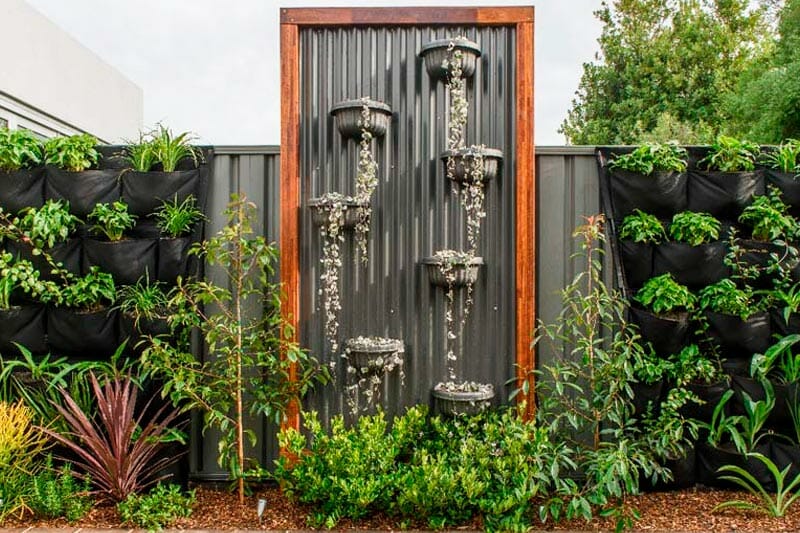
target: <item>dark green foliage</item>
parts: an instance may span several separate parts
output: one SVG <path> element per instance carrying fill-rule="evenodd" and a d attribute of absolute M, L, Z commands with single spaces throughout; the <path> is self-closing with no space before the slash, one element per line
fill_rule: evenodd
<path fill-rule="evenodd" d="M 96 138 L 88 134 L 81 134 L 65 137 L 57 137 L 49 139 L 45 142 L 45 161 L 46 163 L 68 171 L 75 172 L 81 171 L 90 168 L 98 162 L 99 158 L 99 154 L 94 147 L 99 143 Z"/>
<path fill-rule="evenodd" d="M 52 456 L 48 454 L 42 472 L 32 477 L 32 488 L 29 506 L 36 516 L 50 519 L 64 517 L 71 523 L 77 521 L 87 514 L 93 504 L 92 498 L 88 496 L 91 487 L 88 479 L 79 482 L 73 474 L 69 462 L 59 469 L 53 468 Z"/>
<path fill-rule="evenodd" d="M 670 273 L 667 273 L 648 280 L 637 293 L 633 298 L 647 308 L 658 314 L 680 311 L 688 311 L 694 308 L 696 299 L 691 293 L 688 288 L 678 283 L 674 279 Z"/>
<path fill-rule="evenodd" d="M 739 288 L 733 280 L 726 278 L 701 290 L 698 296 L 701 309 L 726 314 L 737 315 L 743 320 L 763 310 L 763 301 L 760 301 L 749 287 Z"/>
<path fill-rule="evenodd" d="M 608 163 L 609 168 L 630 171 L 648 175 L 658 171 L 667 171 L 684 172 L 687 167 L 687 151 L 675 143 L 646 143 L 638 147 L 630 153 L 618 156 Z"/>
<path fill-rule="evenodd" d="M 9 172 L 31 167 L 41 164 L 44 158 L 44 149 L 41 142 L 30 131 L 23 129 L 10 130 L 7 128 L 0 128 L 0 171 Z"/>
<path fill-rule="evenodd" d="M 667 239 L 663 224 L 653 215 L 645 213 L 636 208 L 634 214 L 627 215 L 624 219 L 619 231 L 619 238 L 639 243 L 650 243 L 657 244 Z"/>
<path fill-rule="evenodd" d="M 797 234 L 798 228 L 797 222 L 788 212 L 788 206 L 780 199 L 780 193 L 777 188 L 771 187 L 768 196 L 756 196 L 752 203 L 744 209 L 739 217 L 738 221 L 752 227 L 752 235 L 753 239 L 764 241 L 772 241 L 791 238 Z"/>
<path fill-rule="evenodd" d="M 671 238 L 678 242 L 683 242 L 693 246 L 697 246 L 717 240 L 720 234 L 721 224 L 716 218 L 709 214 L 705 213 L 699 213 L 687 211 L 675 214 L 669 227 L 669 233 Z"/>
<path fill-rule="evenodd" d="M 180 518 L 187 518 L 191 515 L 196 499 L 195 491 L 192 490 L 184 494 L 179 486 L 173 485 L 158 484 L 150 493 L 143 495 L 132 493 L 124 500 L 117 504 L 117 509 L 123 522 L 132 526 L 150 531 L 158 531 L 170 527 Z"/>

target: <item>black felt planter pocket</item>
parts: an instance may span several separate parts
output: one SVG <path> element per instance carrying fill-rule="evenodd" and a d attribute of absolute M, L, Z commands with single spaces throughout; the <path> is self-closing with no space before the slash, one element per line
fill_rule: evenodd
<path fill-rule="evenodd" d="M 784 428 L 791 424 L 790 403 L 800 398 L 798 394 L 798 383 L 785 383 L 771 382 L 776 403 L 769 416 L 768 424 L 779 429 Z M 743 393 L 745 393 L 754 401 L 764 400 L 766 396 L 765 390 L 760 381 L 746 376 L 733 376 L 732 382 L 735 393 L 732 404 L 732 413 L 737 414 L 745 414 Z"/>
<path fill-rule="evenodd" d="M 687 174 L 676 172 L 656 172 L 651 175 L 644 175 L 628 171 L 612 170 L 610 176 L 611 192 L 615 218 L 621 220 L 636 209 L 654 215 L 659 218 L 671 218 L 675 213 L 685 210 L 687 205 Z"/>
<path fill-rule="evenodd" d="M 720 219 L 736 220 L 744 208 L 752 202 L 753 196 L 765 194 L 765 182 L 763 172 L 759 171 L 747 172 L 736 172 L 694 171 L 689 173 L 688 190 L 688 210 L 698 212 L 706 212 Z"/>
<path fill-rule="evenodd" d="M 704 443 L 697 447 L 697 480 L 704 485 L 731 488 L 737 487 L 730 482 L 719 479 L 718 475 L 728 475 L 725 473 L 717 474 L 718 469 L 725 465 L 735 465 L 747 471 L 769 492 L 775 492 L 775 482 L 769 471 L 762 462 L 757 459 L 745 456 L 737 451 L 731 443 L 716 448 Z M 754 451 L 762 454 L 768 458 L 771 454 L 771 444 L 763 443 L 756 446 Z"/>
<path fill-rule="evenodd" d="M 14 214 L 27 207 L 41 207 L 44 202 L 45 175 L 43 167 L 31 169 L 25 169 L 9 172 L 0 172 L 0 206 L 5 212 Z"/>
<path fill-rule="evenodd" d="M 730 384 L 728 378 L 714 383 L 708 384 L 691 383 L 686 385 L 686 389 L 695 394 L 703 402 L 702 404 L 690 403 L 681 408 L 680 412 L 684 417 L 693 418 L 705 422 L 710 422 L 715 408 L 718 404 L 722 397 L 730 388 Z M 729 402 L 725 408 L 725 412 L 729 412 Z"/>
<path fill-rule="evenodd" d="M 47 167 L 46 177 L 45 199 L 67 200 L 70 204 L 70 212 L 84 219 L 94 208 L 96 204 L 118 201 L 120 196 L 119 170 L 114 169 L 100 170 L 90 170 L 79 172 L 70 172 L 52 167 Z"/>
<path fill-rule="evenodd" d="M 632 383 L 631 386 L 633 393 L 632 403 L 634 410 L 634 414 L 641 418 L 647 410 L 650 404 L 650 412 L 654 414 L 658 414 L 664 390 L 664 381 L 658 381 L 654 383 Z"/>
<path fill-rule="evenodd" d="M 771 458 L 780 471 L 790 465 L 789 472 L 787 478 L 787 482 L 793 479 L 800 474 L 800 448 L 796 444 L 792 444 L 776 441 L 771 444 Z"/>
<path fill-rule="evenodd" d="M 743 358 L 748 357 L 755 353 L 763 353 L 771 344 L 771 332 L 769 316 L 767 313 L 757 313 L 743 321 L 739 316 L 710 312 L 705 312 L 709 325 L 709 336 L 718 342 L 722 350 L 722 358 Z"/>
<path fill-rule="evenodd" d="M 783 270 L 790 271 L 796 267 L 798 262 L 796 257 L 791 253 L 788 247 L 774 243 L 745 239 L 736 241 L 741 250 L 739 261 L 746 267 L 756 267 L 758 271 L 758 277 L 750 282 L 756 288 L 773 288 L 772 279 L 779 276 L 779 272 L 769 272 L 769 267 L 777 262 Z"/>
<path fill-rule="evenodd" d="M 790 314 L 788 322 L 784 318 L 782 309 L 770 309 L 771 326 L 773 334 L 784 336 L 797 333 L 800 333 L 800 315 L 796 314 Z"/>
<path fill-rule="evenodd" d="M 149 336 L 161 336 L 170 334 L 169 325 L 165 319 L 140 319 L 137 325 L 134 317 L 124 313 L 119 313 L 119 345 L 126 340 L 126 353 L 133 354 L 140 354 L 145 347 L 142 343 Z"/>
<path fill-rule="evenodd" d="M 769 169 L 765 171 L 767 184 L 775 186 L 780 190 L 783 201 L 790 207 L 789 211 L 792 216 L 796 217 L 800 217 L 800 179 L 797 174 L 781 172 Z"/>
<path fill-rule="evenodd" d="M 120 285 L 133 284 L 146 274 L 152 280 L 155 274 L 157 241 L 150 239 L 128 239 L 114 242 L 90 240 L 84 242 L 84 270 L 88 272 L 92 266 L 97 266 L 103 271 L 112 274 L 116 283 Z"/>
<path fill-rule="evenodd" d="M 653 256 L 653 275 L 655 276 L 666 273 L 671 273 L 677 282 L 693 289 L 702 288 L 729 276 L 731 270 L 723 263 L 728 249 L 726 242 L 714 242 L 696 246 L 675 242 L 667 242 L 654 247 Z"/>
<path fill-rule="evenodd" d="M 158 240 L 158 257 L 157 280 L 174 285 L 178 276 L 186 277 L 194 272 L 196 262 L 193 257 L 189 258 L 188 251 L 192 243 L 192 238 L 163 238 Z"/>
<path fill-rule="evenodd" d="M 679 353 L 684 346 L 689 329 L 688 313 L 678 313 L 669 317 L 658 315 L 632 305 L 630 311 L 631 320 L 638 326 L 643 341 L 651 343 L 657 355 L 664 358 L 672 354 Z"/>
<path fill-rule="evenodd" d="M 117 311 L 104 308 L 98 311 L 91 312 L 62 308 L 49 308 L 47 315 L 48 341 L 51 351 L 56 354 L 92 359 L 101 359 L 106 358 L 113 354 L 118 346 L 117 317 Z"/>
<path fill-rule="evenodd" d="M 129 212 L 141 217 L 151 215 L 165 201 L 174 201 L 177 194 L 177 201 L 181 202 L 191 195 L 197 196 L 197 192 L 199 181 L 199 169 L 192 170 L 169 172 L 149 172 L 127 171 L 122 174 L 122 199 L 128 204 Z"/>
<path fill-rule="evenodd" d="M 624 271 L 625 278 L 629 288 L 640 288 L 652 275 L 653 249 L 650 244 L 638 243 L 627 241 L 620 241 L 620 255 Z"/>
<path fill-rule="evenodd" d="M 70 239 L 60 243 L 45 251 L 57 264 L 61 263 L 61 267 L 76 275 L 81 275 L 81 269 L 82 243 L 81 239 Z M 56 278 L 52 274 L 52 267 L 43 255 L 33 255 L 31 245 L 17 241 L 9 241 L 6 245 L 6 249 L 16 257 L 30 261 L 41 274 L 41 279 L 50 280 Z"/>
<path fill-rule="evenodd" d="M 0 353 L 4 356 L 15 356 L 20 353 L 18 347 L 14 343 L 20 344 L 36 355 L 45 353 L 47 349 L 45 338 L 45 308 L 40 305 L 26 305 L 4 309 L 0 309 Z"/>

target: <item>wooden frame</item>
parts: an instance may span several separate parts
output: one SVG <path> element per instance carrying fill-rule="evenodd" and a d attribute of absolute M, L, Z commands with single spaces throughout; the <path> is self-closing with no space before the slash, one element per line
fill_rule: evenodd
<path fill-rule="evenodd" d="M 301 204 L 300 189 L 300 67 L 299 30 L 304 27 L 363 25 L 494 25 L 515 26 L 517 38 L 515 65 L 516 71 L 516 184 L 515 281 L 516 337 L 515 341 L 518 384 L 529 383 L 528 394 L 517 397 L 527 402 L 527 415 L 532 415 L 534 408 L 534 390 L 532 373 L 536 360 L 531 342 L 536 316 L 535 264 L 536 260 L 534 122 L 534 71 L 533 67 L 534 41 L 534 7 L 410 7 L 404 8 L 281 8 L 281 159 L 280 182 L 281 206 L 280 237 L 280 271 L 286 294 L 283 308 L 284 316 L 293 328 L 294 340 L 298 339 L 300 308 L 300 256 L 299 225 Z M 299 409 L 294 404 L 287 414 L 286 426 L 299 427 Z"/>

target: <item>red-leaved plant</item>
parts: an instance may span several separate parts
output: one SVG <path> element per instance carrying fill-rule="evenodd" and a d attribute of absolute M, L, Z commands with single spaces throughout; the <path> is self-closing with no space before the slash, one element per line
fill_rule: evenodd
<path fill-rule="evenodd" d="M 177 460 L 179 456 L 159 456 L 169 424 L 173 423 L 180 412 L 176 409 L 167 411 L 168 405 L 161 406 L 151 417 L 148 412 L 152 398 L 135 417 L 137 387 L 129 377 L 113 377 L 102 386 L 92 372 L 90 378 L 97 406 L 97 417 L 83 411 L 66 390 L 61 390 L 64 400 L 64 406 L 54 405 L 70 430 L 62 434 L 43 427 L 48 435 L 64 446 L 78 458 L 72 461 L 76 468 L 76 475 L 88 474 L 98 497 L 118 502 L 125 500 L 127 496 L 156 483 L 168 476 L 159 476 L 158 472 Z M 142 420 L 146 414 L 150 420 L 142 426 Z"/>

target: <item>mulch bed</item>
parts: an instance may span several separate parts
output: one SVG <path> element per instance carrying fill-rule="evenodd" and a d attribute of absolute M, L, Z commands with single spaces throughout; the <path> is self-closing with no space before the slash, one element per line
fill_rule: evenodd
<path fill-rule="evenodd" d="M 640 510 L 642 517 L 634 529 L 644 531 L 705 531 L 709 532 L 756 531 L 800 531 L 800 503 L 795 504 L 785 518 L 771 518 L 764 515 L 731 510 L 712 513 L 712 509 L 718 504 L 729 499 L 748 499 L 745 493 L 701 488 L 680 491 L 648 493 L 632 499 L 632 504 Z M 192 517 L 178 521 L 175 527 L 179 529 L 256 529 L 279 530 L 307 529 L 306 517 L 308 509 L 290 502 L 274 486 L 261 489 L 247 499 L 245 506 L 240 506 L 236 494 L 201 486 L 197 491 L 197 502 Z M 98 506 L 82 520 L 74 525 L 62 520 L 45 521 L 8 519 L 0 526 L 8 528 L 25 527 L 51 527 L 122 528 L 114 506 Z M 356 522 L 344 520 L 337 525 L 337 529 L 370 530 L 396 530 L 400 527 L 397 519 L 383 515 Z M 598 519 L 588 524 L 583 521 L 574 521 L 540 529 L 614 530 L 613 523 Z M 256 503 L 259 498 L 267 499 L 268 505 L 260 524 L 256 514 Z M 481 523 L 463 524 L 460 529 L 480 529 Z M 424 522 L 409 527 L 425 529 Z"/>

